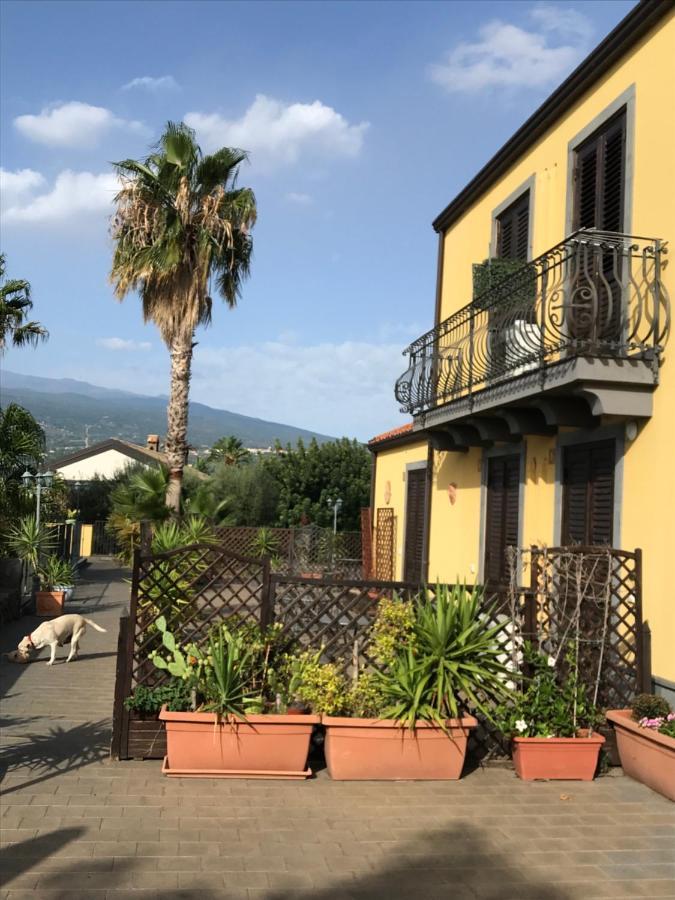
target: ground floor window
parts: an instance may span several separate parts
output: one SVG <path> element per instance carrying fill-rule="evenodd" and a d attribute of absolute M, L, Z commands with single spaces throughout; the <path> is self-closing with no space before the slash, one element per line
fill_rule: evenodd
<path fill-rule="evenodd" d="M 509 568 L 506 547 L 519 545 L 520 454 L 500 456 L 489 457 L 487 461 L 487 500 L 486 504 L 484 578 L 485 583 L 493 587 L 507 586 L 509 579 Z"/>
<path fill-rule="evenodd" d="M 613 545 L 614 493 L 616 451 L 614 439 L 606 441 L 582 444 L 565 447 L 563 451 L 562 482 L 563 480 L 561 542 L 563 546 L 575 544 L 584 545 Z"/>
<path fill-rule="evenodd" d="M 426 507 L 426 467 L 407 470 L 407 483 L 405 521 L 404 572 L 404 580 L 417 583 L 421 583 L 423 579 L 425 533 Z"/>

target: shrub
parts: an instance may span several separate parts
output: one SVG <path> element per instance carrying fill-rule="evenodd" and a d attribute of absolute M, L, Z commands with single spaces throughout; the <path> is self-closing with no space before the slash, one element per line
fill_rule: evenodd
<path fill-rule="evenodd" d="M 663 697 L 651 694 L 644 693 L 635 697 L 631 706 L 633 717 L 636 721 L 643 719 L 653 719 L 666 717 L 671 711 L 671 707 L 667 700 Z"/>

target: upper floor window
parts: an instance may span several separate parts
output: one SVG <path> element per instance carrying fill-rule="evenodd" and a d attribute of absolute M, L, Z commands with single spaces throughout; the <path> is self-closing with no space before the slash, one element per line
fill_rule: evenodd
<path fill-rule="evenodd" d="M 594 228 L 605 231 L 622 233 L 624 223 L 626 115 L 625 108 L 575 149 L 574 180 L 574 204 L 573 229 Z"/>
<path fill-rule="evenodd" d="M 497 216 L 496 221 L 497 229 L 496 256 L 502 258 L 527 261 L 528 257 L 530 190 L 523 193 L 518 199 Z"/>

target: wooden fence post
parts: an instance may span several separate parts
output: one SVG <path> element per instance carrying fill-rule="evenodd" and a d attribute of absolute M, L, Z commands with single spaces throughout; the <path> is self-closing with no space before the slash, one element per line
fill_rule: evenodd
<path fill-rule="evenodd" d="M 122 756 L 122 735 L 124 714 L 127 712 L 124 707 L 127 661 L 127 649 L 129 622 L 129 615 L 123 615 L 119 621 L 119 630 L 117 646 L 116 669 L 111 743 L 110 752 L 111 759 L 118 761 Z"/>
<path fill-rule="evenodd" d="M 270 560 L 269 557 L 264 557 L 262 561 L 262 576 L 261 595 L 260 618 L 260 625 L 263 630 L 273 623 L 274 615 L 274 608 L 273 591 Z"/>
<path fill-rule="evenodd" d="M 640 693 L 652 693 L 653 688 L 652 681 L 651 648 L 651 630 L 648 622 L 643 622 L 640 633 L 638 684 Z"/>

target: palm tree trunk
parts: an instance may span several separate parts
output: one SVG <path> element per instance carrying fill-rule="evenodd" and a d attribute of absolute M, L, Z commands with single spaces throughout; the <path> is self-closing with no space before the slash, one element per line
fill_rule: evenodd
<path fill-rule="evenodd" d="M 170 396 L 167 411 L 167 428 L 166 451 L 169 469 L 169 480 L 166 497 L 166 504 L 174 516 L 179 516 L 183 476 L 183 471 L 186 461 L 188 448 L 187 439 L 189 401 L 189 391 L 193 350 L 193 332 L 173 338 L 170 346 L 171 374 Z"/>

